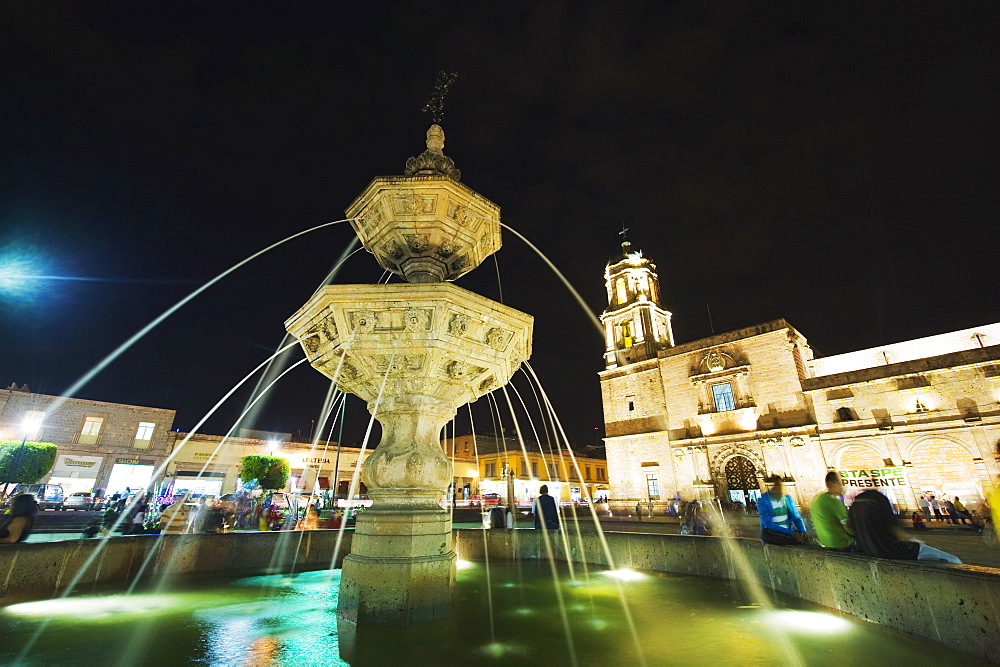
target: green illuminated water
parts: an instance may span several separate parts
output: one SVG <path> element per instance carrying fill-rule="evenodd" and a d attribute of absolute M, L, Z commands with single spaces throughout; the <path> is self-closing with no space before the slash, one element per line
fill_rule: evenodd
<path fill-rule="evenodd" d="M 491 563 L 497 643 L 491 645 L 484 565 L 476 563 L 459 568 L 454 611 L 448 620 L 406 628 L 362 628 L 339 635 L 335 612 L 340 571 L 309 572 L 291 576 L 177 581 L 167 593 L 80 595 L 64 600 L 41 601 L 0 608 L 0 664 L 10 664 L 40 626 L 49 619 L 24 665 L 96 664 L 145 665 L 343 665 L 342 647 L 354 665 L 442 665 L 446 664 L 567 665 L 566 641 L 547 563 Z M 774 647 L 774 631 L 783 630 L 808 665 L 898 665 L 987 664 L 935 644 L 805 606 L 803 602 L 778 596 L 774 613 L 748 606 L 739 588 L 730 582 L 692 576 L 646 573 L 623 584 L 648 665 L 781 664 L 783 657 Z M 639 665 L 635 647 L 624 620 L 614 579 L 606 573 L 591 573 L 590 582 L 572 584 L 565 575 L 561 584 L 580 665 Z"/>

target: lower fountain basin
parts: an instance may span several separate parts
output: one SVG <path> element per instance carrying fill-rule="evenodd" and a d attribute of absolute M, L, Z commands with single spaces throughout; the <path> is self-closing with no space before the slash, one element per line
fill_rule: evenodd
<path fill-rule="evenodd" d="M 114 593 L 77 595 L 63 600 L 45 600 L 0 607 L 0 664 L 15 660 L 19 648 L 39 633 L 23 664 L 336 664 L 371 665 L 513 664 L 568 665 L 574 653 L 579 664 L 639 664 L 638 652 L 620 603 L 618 585 L 625 590 L 641 650 L 648 665 L 690 665 L 735 662 L 742 664 L 788 664 L 789 658 L 782 636 L 805 664 L 842 666 L 847 664 L 972 665 L 989 663 L 937 644 L 833 613 L 794 598 L 776 595 L 773 611 L 748 603 L 739 585 L 715 578 L 638 571 L 617 573 L 576 565 L 573 578 L 564 564 L 558 564 L 559 583 L 554 585 L 549 563 L 537 561 L 492 562 L 488 573 L 484 563 L 459 562 L 453 614 L 447 619 L 405 628 L 354 627 L 336 622 L 340 570 L 238 578 L 191 576 L 176 579 L 164 592 L 141 591 L 130 597 Z M 561 610 L 556 593 L 557 585 L 564 604 Z"/>

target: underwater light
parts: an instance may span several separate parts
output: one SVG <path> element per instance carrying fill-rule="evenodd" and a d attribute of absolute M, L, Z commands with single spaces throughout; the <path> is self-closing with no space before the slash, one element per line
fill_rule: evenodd
<path fill-rule="evenodd" d="M 159 612 L 177 604 L 176 597 L 163 595 L 131 595 L 129 596 L 85 597 L 42 600 L 11 605 L 4 608 L 4 612 L 22 616 L 55 617 L 64 616 L 94 618 L 153 613 Z"/>
<path fill-rule="evenodd" d="M 456 569 L 461 570 L 473 569 L 475 567 L 475 563 L 472 561 L 460 559 L 456 559 Z"/>
<path fill-rule="evenodd" d="M 818 612 L 790 610 L 768 612 L 764 614 L 765 621 L 789 630 L 795 630 L 823 634 L 830 634 L 847 631 L 852 628 L 852 623 L 845 619 L 834 615 Z"/>
<path fill-rule="evenodd" d="M 644 579 L 648 576 L 642 573 L 626 568 L 606 571 L 602 573 L 604 574 L 622 581 L 636 581 Z"/>

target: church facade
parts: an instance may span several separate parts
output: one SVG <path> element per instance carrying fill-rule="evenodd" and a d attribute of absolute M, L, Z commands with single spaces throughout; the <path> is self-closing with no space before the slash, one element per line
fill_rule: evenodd
<path fill-rule="evenodd" d="M 1000 481 L 1000 323 L 816 359 L 805 337 L 783 318 L 681 344 L 674 342 L 670 312 L 661 307 L 655 266 L 626 240 L 620 254 L 610 260 L 605 272 L 609 304 L 602 316 L 606 335 L 605 368 L 600 374 L 605 423 L 607 461 L 613 504 L 630 509 L 639 501 L 664 506 L 673 499 L 716 499 L 747 504 L 766 490 L 764 478 L 776 473 L 801 506 L 825 488 L 822 480 L 829 470 L 838 470 L 846 482 L 848 503 L 859 491 L 878 487 L 901 510 L 916 510 L 919 494 L 958 497 L 973 508 Z"/>

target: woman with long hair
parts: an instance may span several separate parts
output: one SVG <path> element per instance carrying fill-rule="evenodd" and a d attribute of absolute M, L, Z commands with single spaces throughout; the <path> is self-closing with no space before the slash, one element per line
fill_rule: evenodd
<path fill-rule="evenodd" d="M 29 494 L 21 494 L 11 499 L 9 513 L 0 520 L 0 544 L 9 544 L 22 542 L 30 535 L 38 505 L 33 495 Z"/>

